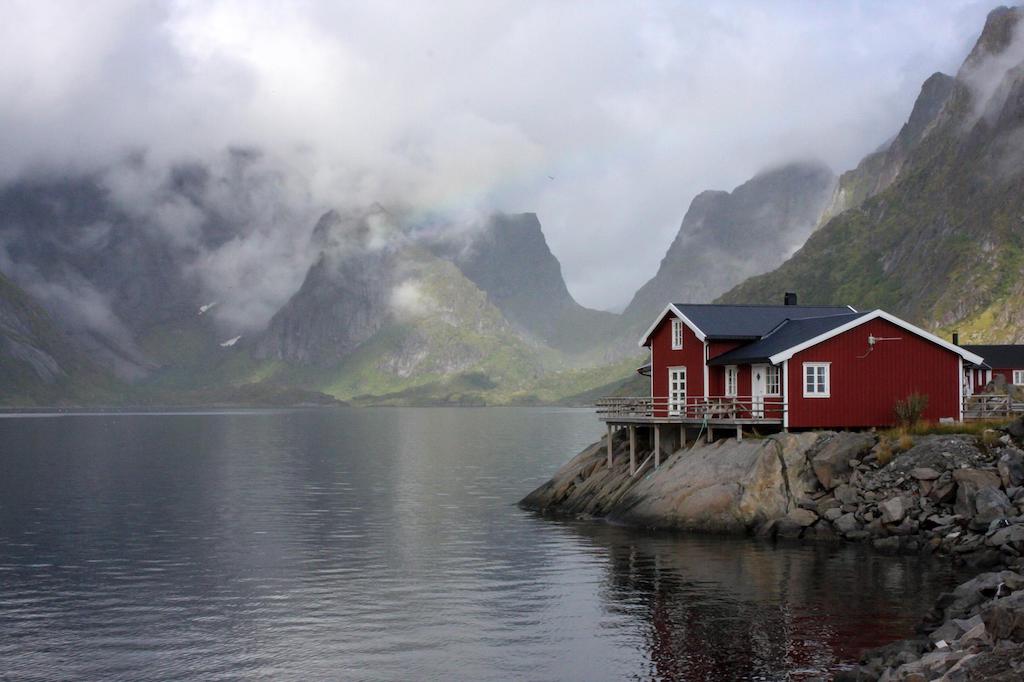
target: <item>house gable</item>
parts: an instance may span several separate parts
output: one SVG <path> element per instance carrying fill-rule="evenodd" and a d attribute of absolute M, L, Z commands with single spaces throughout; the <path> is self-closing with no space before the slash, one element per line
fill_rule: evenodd
<path fill-rule="evenodd" d="M 703 396 L 705 383 L 705 343 L 684 321 L 682 349 L 674 349 L 672 345 L 672 319 L 680 319 L 671 314 L 660 321 L 648 339 L 651 350 L 652 374 L 652 397 L 667 398 L 669 393 L 668 378 L 668 369 L 674 367 L 686 367 L 686 393 L 688 397 Z"/>
<path fill-rule="evenodd" d="M 662 325 L 668 318 L 681 319 L 688 329 L 702 344 L 707 335 L 679 310 L 675 305 L 670 303 L 666 307 L 644 334 L 643 334 L 638 343 L 640 347 L 646 347 L 651 345 L 651 337 Z"/>
<path fill-rule="evenodd" d="M 890 425 L 895 422 L 894 405 L 913 393 L 928 395 L 929 401 L 923 417 L 934 422 L 942 418 L 959 418 L 961 406 L 961 355 L 941 344 L 909 331 L 905 326 L 890 321 L 886 316 L 877 315 L 851 328 L 794 352 L 784 360 L 788 387 L 788 424 L 794 428 L 853 428 Z M 805 366 L 827 365 L 827 397 L 805 395 Z M 892 340 L 878 341 L 872 346 L 868 344 L 868 336 Z"/>
<path fill-rule="evenodd" d="M 958 355 L 968 362 L 980 364 L 984 361 L 981 357 L 961 347 L 957 346 L 882 310 L 878 309 L 855 318 L 848 322 L 785 350 L 772 355 L 769 359 L 772 364 L 778 364 L 792 357 L 799 352 L 879 318 L 884 320 L 906 332 L 913 334 Z"/>

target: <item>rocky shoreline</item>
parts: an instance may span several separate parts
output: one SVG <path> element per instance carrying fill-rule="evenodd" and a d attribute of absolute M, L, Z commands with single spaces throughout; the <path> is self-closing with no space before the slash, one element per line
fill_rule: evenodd
<path fill-rule="evenodd" d="M 1024 680 L 1024 438 L 1024 423 L 1016 422 L 1004 429 L 985 431 L 978 435 L 960 434 L 891 438 L 870 433 L 815 432 L 692 444 L 675 450 L 655 470 L 643 446 L 638 461 L 645 464 L 631 476 L 625 438 L 613 439 L 614 461 L 607 467 L 605 440 L 589 446 L 520 503 L 522 507 L 553 515 L 603 519 L 627 525 L 704 532 L 744 533 L 764 538 L 796 538 L 827 542 L 868 542 L 879 552 L 936 555 L 979 573 L 942 597 L 922 622 L 917 636 L 865 653 L 856 669 L 842 674 L 848 680 Z"/>

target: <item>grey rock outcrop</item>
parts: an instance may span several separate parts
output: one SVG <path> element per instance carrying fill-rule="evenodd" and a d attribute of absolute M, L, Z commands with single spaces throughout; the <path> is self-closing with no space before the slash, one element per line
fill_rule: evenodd
<path fill-rule="evenodd" d="M 610 469 L 605 465 L 605 442 L 594 444 L 560 469 L 550 481 L 528 495 L 520 504 L 526 508 L 566 515 L 601 517 L 625 524 L 720 532 L 743 532 L 785 520 L 803 529 L 817 522 L 817 513 L 799 508 L 797 501 L 813 492 L 805 482 L 811 478 L 806 454 L 822 436 L 816 433 L 778 435 L 762 440 L 727 440 L 680 449 L 665 457 L 657 470 L 649 465 L 635 476 L 629 475 L 627 446 L 624 440 L 616 439 L 614 464 Z M 649 457 L 649 450 L 641 452 L 640 462 Z"/>

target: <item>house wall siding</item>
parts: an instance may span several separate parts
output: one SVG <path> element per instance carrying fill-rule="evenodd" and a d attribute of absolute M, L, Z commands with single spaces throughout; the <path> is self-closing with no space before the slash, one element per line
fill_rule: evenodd
<path fill-rule="evenodd" d="M 1013 384 L 1013 373 L 1014 369 L 1023 369 L 1021 368 L 993 368 L 992 375 L 993 381 L 997 375 L 1003 376 L 1008 384 Z"/>
<path fill-rule="evenodd" d="M 961 383 L 958 355 L 885 320 L 875 319 L 794 355 L 789 362 L 789 425 L 793 428 L 843 428 L 889 426 L 895 422 L 894 404 L 915 392 L 930 396 L 924 419 L 933 420 L 959 416 Z M 831 362 L 830 398 L 803 398 L 803 366 L 804 362 Z M 879 341 L 868 355 L 868 335 L 902 339 L 898 341 Z"/>
<path fill-rule="evenodd" d="M 652 396 L 656 399 L 666 400 L 668 396 L 668 370 L 672 367 L 685 366 L 687 370 L 687 397 L 704 396 L 704 344 L 687 325 L 683 324 L 683 348 L 679 350 L 672 350 L 671 325 L 672 315 L 667 315 L 661 323 L 649 337 L 652 350 Z"/>

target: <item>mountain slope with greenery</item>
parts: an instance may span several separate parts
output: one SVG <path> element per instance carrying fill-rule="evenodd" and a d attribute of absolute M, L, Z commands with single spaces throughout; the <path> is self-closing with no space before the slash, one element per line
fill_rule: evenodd
<path fill-rule="evenodd" d="M 720 298 L 721 302 L 766 302 L 779 300 L 784 291 L 797 291 L 805 303 L 848 303 L 860 308 L 881 307 L 938 331 L 960 327 L 962 341 L 1024 341 L 1024 100 L 1024 53 L 1020 31 L 1022 10 L 1005 8 L 992 12 L 977 43 L 957 75 L 948 97 L 904 162 L 890 186 L 827 222 L 790 260 L 772 273 L 752 278 Z"/>

